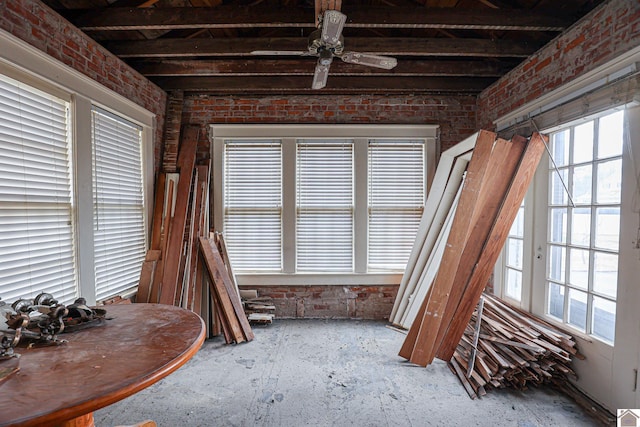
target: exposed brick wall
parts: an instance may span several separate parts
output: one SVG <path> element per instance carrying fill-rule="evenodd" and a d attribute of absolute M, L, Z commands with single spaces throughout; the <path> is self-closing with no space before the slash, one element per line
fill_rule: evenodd
<path fill-rule="evenodd" d="M 476 98 L 471 96 L 333 96 L 245 97 L 241 98 L 209 95 L 185 96 L 182 123 L 198 123 L 204 126 L 215 123 L 347 124 L 440 124 L 441 147 L 443 151 L 475 132 L 476 108 Z M 266 286 L 258 288 L 259 295 L 272 297 L 277 310 L 275 316 L 287 318 L 318 318 L 387 319 L 392 309 L 398 286 L 329 286 Z M 197 157 L 202 158 L 208 155 L 209 146 L 201 145 Z"/>
<path fill-rule="evenodd" d="M 597 67 L 640 44 L 640 2 L 636 0 L 613 0 L 598 7 L 566 31 L 530 57 L 509 73 L 480 94 L 478 98 L 478 128 L 493 129 L 492 121 L 506 114 L 552 90 Z"/>
<path fill-rule="evenodd" d="M 274 96 L 238 97 L 206 95 L 185 96 L 185 103 L 183 113 L 183 123 L 198 123 L 204 126 L 212 123 L 225 124 L 241 123 L 328 124 L 440 124 L 441 148 L 445 150 L 475 132 L 476 116 L 476 98 L 472 96 L 431 96 L 427 95 L 405 96 L 362 95 L 348 96 L 327 95 L 278 97 Z"/>
<path fill-rule="evenodd" d="M 155 114 L 157 126 L 154 164 L 158 167 L 160 158 L 166 99 L 166 93 L 142 76 L 38 0 L 0 0 L 0 27 L 10 33 L 65 64 L 89 77 L 117 93 L 125 97 Z"/>
<path fill-rule="evenodd" d="M 259 297 L 271 297 L 276 308 L 276 318 L 325 318 L 386 320 L 390 315 L 399 286 L 388 285 L 382 286 L 344 286 L 328 285 L 326 286 L 274 286 L 250 287 L 246 289 L 257 289 Z"/>

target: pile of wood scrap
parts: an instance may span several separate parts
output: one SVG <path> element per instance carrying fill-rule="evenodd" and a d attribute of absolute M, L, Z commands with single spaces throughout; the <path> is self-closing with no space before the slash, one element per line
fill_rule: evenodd
<path fill-rule="evenodd" d="M 275 316 L 275 312 L 276 308 L 271 297 L 260 297 L 256 295 L 251 295 L 242 299 L 246 314 L 251 323 L 255 323 L 268 324 L 272 323 Z M 243 295 L 243 291 L 241 291 L 241 296 Z"/>
<path fill-rule="evenodd" d="M 511 140 L 498 139 L 493 132 L 481 131 L 476 135 L 475 145 L 460 192 L 456 210 L 451 221 L 451 226 L 437 271 L 420 304 L 415 320 L 412 324 L 400 352 L 401 356 L 418 365 L 427 366 L 436 357 L 446 361 L 451 360 L 489 278 L 545 148 L 544 137 L 536 133 L 529 139 L 515 135 Z"/>
<path fill-rule="evenodd" d="M 578 352 L 572 336 L 537 318 L 528 313 L 510 306 L 496 297 L 485 293 L 465 330 L 449 363 L 450 368 L 458 377 L 472 399 L 485 394 L 488 389 L 510 387 L 523 390 L 531 385 L 567 383 L 569 377 L 575 377 L 575 372 L 569 367 L 572 357 L 583 358 Z"/>

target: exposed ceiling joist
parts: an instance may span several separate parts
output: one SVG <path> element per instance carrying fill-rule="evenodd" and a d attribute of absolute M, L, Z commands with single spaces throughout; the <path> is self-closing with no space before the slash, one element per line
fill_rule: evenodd
<path fill-rule="evenodd" d="M 244 7 L 226 5 L 210 8 L 206 7 L 132 8 L 109 8 L 87 11 L 75 11 L 68 15 L 74 24 L 85 31 L 146 30 L 166 30 L 204 28 L 214 29 L 219 28 L 311 28 L 315 26 L 312 11 L 303 8 L 248 6 Z M 457 10 L 454 14 L 447 8 L 362 7 L 351 10 L 346 5 L 341 9 L 349 17 L 345 27 L 358 28 L 409 28 L 510 31 L 562 31 L 569 23 L 553 15 L 543 15 L 533 12 L 515 14 L 508 10 L 489 9 L 480 11 L 472 10 Z"/>
<path fill-rule="evenodd" d="M 321 90 L 313 90 L 309 88 L 309 76 L 282 76 L 275 79 L 268 76 L 251 77 L 235 76 L 200 77 L 164 77 L 152 79 L 159 85 L 167 90 L 176 90 L 193 91 L 202 93 L 235 94 L 284 93 L 310 93 L 317 94 L 338 92 L 343 93 L 360 93 L 364 91 L 371 93 L 461 93 L 476 94 L 495 80 L 490 78 L 410 77 L 399 79 L 395 77 L 339 76 L 331 76 L 326 87 Z"/>
<path fill-rule="evenodd" d="M 225 59 L 203 60 L 193 60 L 135 61 L 130 64 L 144 76 L 221 76 L 225 75 L 248 76 L 313 75 L 315 61 L 306 58 L 296 59 L 282 58 L 277 60 L 259 59 L 250 59 L 242 61 Z M 331 75 L 350 75 L 357 76 L 361 75 L 418 76 L 456 76 L 497 77 L 502 75 L 506 67 L 481 61 L 429 60 L 420 60 L 408 59 L 400 62 L 394 69 L 390 70 L 368 67 L 336 61 L 332 66 Z"/>
<path fill-rule="evenodd" d="M 142 57 L 169 57 L 218 56 L 250 56 L 251 52 L 275 50 L 289 53 L 290 56 L 296 56 L 296 52 L 306 52 L 307 38 L 237 38 L 235 39 L 166 39 L 123 41 L 105 43 L 105 46 L 115 54 L 123 58 Z M 533 53 L 539 46 L 526 44 L 508 40 L 468 39 L 384 38 L 362 38 L 354 37 L 347 40 L 346 50 L 383 55 L 429 57 L 438 56 L 511 57 L 526 57 Z"/>
<path fill-rule="evenodd" d="M 341 94 L 450 93 L 475 94 L 492 83 L 605 0 L 430 0 L 197 0 L 40 0 L 61 14 L 135 69 L 167 90 L 230 94 Z M 315 34 L 317 16 L 327 10 L 341 11 L 345 16 L 345 29 L 337 32 L 343 37 L 337 45 L 329 44 Z M 352 52 L 397 59 L 396 67 L 365 66 Z M 332 58 L 327 88 L 311 91 L 310 86 L 320 87 L 316 75 L 322 54 L 325 62 Z"/>

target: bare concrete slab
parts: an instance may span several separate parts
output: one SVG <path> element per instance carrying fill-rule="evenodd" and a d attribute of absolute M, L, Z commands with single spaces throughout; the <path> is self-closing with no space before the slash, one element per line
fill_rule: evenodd
<path fill-rule="evenodd" d="M 254 327 L 256 338 L 253 342 L 226 346 L 221 338 L 209 340 L 190 362 L 169 377 L 129 398 L 96 412 L 95 416 L 96 426 L 112 426 L 152 419 L 160 426 L 271 426 L 275 427 L 324 426 L 514 426 L 522 427 L 599 425 L 589 415 L 567 398 L 548 388 L 540 388 L 527 391 L 493 390 L 481 399 L 471 400 L 444 362 L 437 361 L 425 369 L 409 364 L 397 355 L 405 335 L 385 327 L 385 322 L 328 320 L 276 320 L 272 325 Z"/>

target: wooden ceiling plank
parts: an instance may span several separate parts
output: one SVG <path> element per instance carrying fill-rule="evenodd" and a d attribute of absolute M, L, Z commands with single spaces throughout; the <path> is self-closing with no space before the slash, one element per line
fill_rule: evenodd
<path fill-rule="evenodd" d="M 180 57 L 199 56 L 204 57 L 227 56 L 251 56 L 252 51 L 276 51 L 306 52 L 307 38 L 238 38 L 236 39 L 166 39 L 123 41 L 103 44 L 114 54 L 123 58 L 144 57 Z M 382 55 L 409 56 L 420 56 L 424 57 L 437 56 L 502 57 L 527 57 L 541 46 L 506 40 L 422 38 L 356 38 L 348 38 L 345 50 Z"/>
<path fill-rule="evenodd" d="M 422 77 L 379 77 L 357 76 L 336 76 L 330 75 L 325 89 L 319 90 L 310 89 L 312 79 L 308 76 L 283 76 L 276 78 L 266 76 L 252 77 L 241 76 L 209 77 L 164 77 L 152 79 L 155 83 L 165 90 L 177 90 L 218 93 L 268 93 L 300 91 L 318 94 L 335 92 L 356 91 L 372 93 L 378 92 L 389 93 L 393 92 L 414 93 L 418 92 L 459 93 L 478 93 L 496 80 L 492 78 Z"/>
<path fill-rule="evenodd" d="M 315 62 L 312 58 L 290 59 L 251 59 L 242 61 L 221 59 L 215 60 L 197 60 L 137 61 L 130 64 L 139 72 L 146 76 L 217 76 L 232 75 L 236 76 L 285 75 L 313 75 Z M 409 76 L 462 76 L 499 77 L 509 68 L 506 64 L 502 66 L 496 63 L 489 63 L 482 61 L 426 60 L 401 60 L 393 70 L 387 70 L 336 61 L 331 65 L 331 75 L 368 75 Z"/>
<path fill-rule="evenodd" d="M 68 18 L 82 30 L 126 30 L 159 29 L 167 30 L 193 28 L 239 28 L 270 27 L 311 28 L 315 24 L 311 12 L 303 8 L 277 7 L 244 7 L 223 5 L 213 8 L 206 7 L 130 8 L 104 8 L 71 13 Z M 460 10 L 456 8 L 440 8 L 368 7 L 342 11 L 349 17 L 345 27 L 360 28 L 416 28 L 482 30 L 547 31 L 561 31 L 568 25 L 567 21 L 556 16 L 529 11 L 517 14 L 513 11 L 497 9 L 477 10 Z"/>
<path fill-rule="evenodd" d="M 117 0 L 108 6 L 114 8 L 124 7 L 131 8 L 129 7 L 140 8 L 145 8 L 150 7 L 157 3 L 160 0 Z"/>

